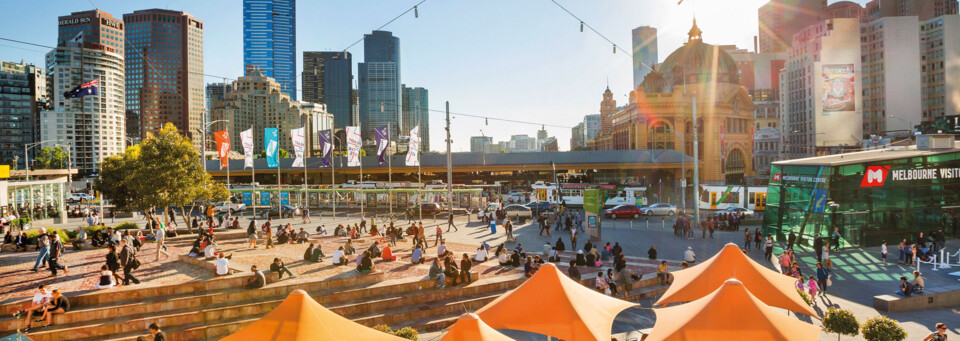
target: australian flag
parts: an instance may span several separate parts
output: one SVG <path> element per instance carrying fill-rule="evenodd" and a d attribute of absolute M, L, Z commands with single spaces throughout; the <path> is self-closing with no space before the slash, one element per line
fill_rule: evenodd
<path fill-rule="evenodd" d="M 65 98 L 80 98 L 84 96 L 91 95 L 99 95 L 99 80 L 94 80 L 89 82 L 81 84 L 81 85 L 69 91 L 64 93 Z"/>

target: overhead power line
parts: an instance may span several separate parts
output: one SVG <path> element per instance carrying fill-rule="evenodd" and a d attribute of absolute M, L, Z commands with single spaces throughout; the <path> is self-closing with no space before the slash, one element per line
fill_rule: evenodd
<path fill-rule="evenodd" d="M 612 45 L 612 50 L 615 55 L 617 50 L 622 51 L 626 55 L 630 57 L 635 61 L 639 62 L 639 64 L 653 71 L 653 68 L 637 58 L 633 53 L 624 49 L 598 30 L 562 5 L 555 0 L 549 0 L 565 12 L 575 19 L 579 21 L 580 27 L 580 32 L 583 32 L 584 26 Z"/>
<path fill-rule="evenodd" d="M 418 6 L 424 3 L 427 0 L 421 0 L 420 2 L 403 12 L 379 27 L 375 30 L 380 30 L 392 23 L 398 19 L 412 11 L 414 12 L 415 18 L 419 18 L 418 10 Z M 342 50 L 344 52 L 363 41 L 365 39 L 365 35 L 358 40 L 348 46 Z"/>

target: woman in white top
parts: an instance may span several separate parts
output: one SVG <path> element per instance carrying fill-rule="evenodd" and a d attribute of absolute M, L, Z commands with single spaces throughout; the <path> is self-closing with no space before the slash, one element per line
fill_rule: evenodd
<path fill-rule="evenodd" d="M 487 260 L 487 256 L 488 254 L 485 248 L 481 246 L 482 247 L 479 247 L 476 253 L 474 260 L 478 262 L 484 262 Z"/>
<path fill-rule="evenodd" d="M 500 250 L 499 254 L 497 255 L 498 257 L 499 264 L 503 266 L 510 265 L 511 263 L 506 251 L 507 250 Z"/>

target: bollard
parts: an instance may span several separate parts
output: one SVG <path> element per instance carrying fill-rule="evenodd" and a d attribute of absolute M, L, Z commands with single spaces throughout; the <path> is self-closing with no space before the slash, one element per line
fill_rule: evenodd
<path fill-rule="evenodd" d="M 631 220 L 630 223 L 630 228 L 632 231 L 633 227 L 633 220 Z"/>
<path fill-rule="evenodd" d="M 665 218 L 662 218 L 661 223 L 662 221 L 662 229 L 665 229 Z"/>
<path fill-rule="evenodd" d="M 646 228 L 649 229 L 649 219 L 646 219 Z"/>

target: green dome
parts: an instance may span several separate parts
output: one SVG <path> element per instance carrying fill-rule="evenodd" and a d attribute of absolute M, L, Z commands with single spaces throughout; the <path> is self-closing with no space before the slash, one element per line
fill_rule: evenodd
<path fill-rule="evenodd" d="M 695 20 L 689 34 L 689 41 L 669 55 L 659 67 L 662 72 L 668 78 L 670 85 L 678 85 L 683 84 L 685 74 L 688 82 L 699 81 L 713 81 L 733 83 L 739 83 L 738 70 L 736 63 L 730 55 L 715 45 L 704 43 L 700 36 L 701 32 Z"/>

